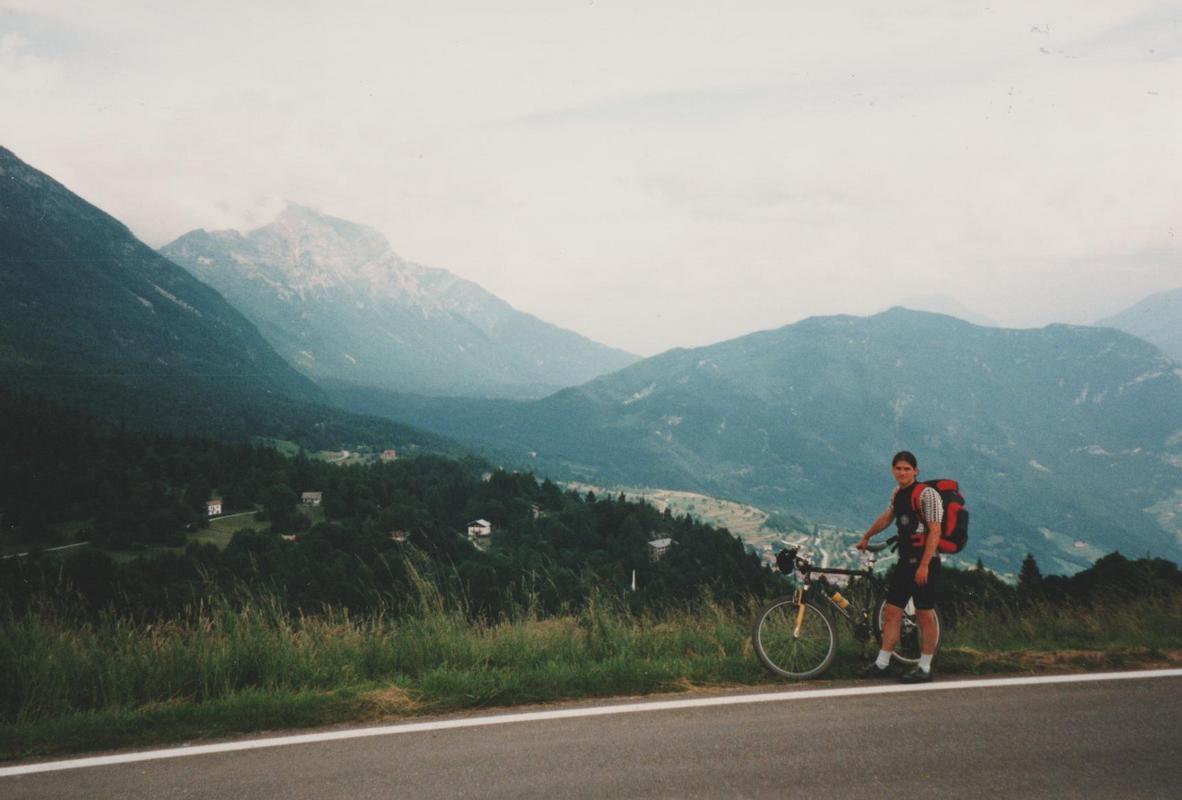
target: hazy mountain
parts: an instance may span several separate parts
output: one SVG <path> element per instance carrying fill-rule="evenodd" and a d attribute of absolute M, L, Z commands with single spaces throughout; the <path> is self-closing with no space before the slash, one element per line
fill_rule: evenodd
<path fill-rule="evenodd" d="M 516 310 L 483 289 L 448 272 L 404 261 L 392 251 L 384 236 L 369 228 L 291 205 L 273 223 L 243 235 L 235 231 L 192 231 L 160 251 L 217 289 L 257 324 L 267 340 L 291 363 L 313 379 L 381 387 L 406 392 L 476 396 L 538 397 L 562 387 L 578 384 L 636 361 L 636 357 L 601 345 Z"/>
<path fill-rule="evenodd" d="M 901 301 L 896 305 L 913 310 L 944 314 L 981 326 L 992 327 L 997 327 L 998 323 L 992 319 L 946 294 L 940 293 L 911 296 Z"/>
<path fill-rule="evenodd" d="M 123 224 L 0 147 L 0 388 L 42 396 L 143 429 L 237 439 L 260 435 L 294 439 L 314 448 L 366 442 L 385 447 L 410 444 L 453 451 L 457 448 L 429 434 L 384 420 L 362 418 L 323 405 L 323 391 L 281 359 L 253 325 L 215 291 L 135 238 Z"/>
<path fill-rule="evenodd" d="M 308 400 L 322 399 L 320 389 L 285 363 L 261 337 L 255 327 L 213 290 L 136 239 L 124 225 L 0 147 L 0 383 L 12 388 L 52 394 L 102 413 L 132 410 L 136 391 L 150 394 L 145 410 L 180 421 L 214 397 L 279 395 Z"/>
<path fill-rule="evenodd" d="M 425 402 L 356 392 L 348 400 L 353 408 L 400 415 L 412 422 L 478 442 L 504 458 L 593 482 L 680 488 L 739 499 L 853 527 L 864 527 L 885 506 L 891 486 L 888 458 L 898 448 L 916 451 L 923 476 L 960 478 L 973 510 L 973 546 L 966 556 L 1015 567 L 1028 550 L 1053 569 L 1075 570 L 1111 549 L 1179 557 L 1182 523 L 1182 376 L 1153 346 L 1116 330 L 1055 325 L 1038 330 L 983 328 L 941 315 L 895 309 L 870 317 L 819 317 L 703 348 L 673 350 L 573 389 L 530 403 Z"/>
<path fill-rule="evenodd" d="M 1154 344 L 1176 361 L 1182 362 L 1182 288 L 1153 294 L 1116 315 L 1097 321 L 1097 325 L 1111 327 L 1128 332 Z"/>

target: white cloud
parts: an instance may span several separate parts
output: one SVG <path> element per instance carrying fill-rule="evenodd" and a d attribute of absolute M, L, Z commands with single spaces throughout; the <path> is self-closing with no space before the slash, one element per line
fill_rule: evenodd
<path fill-rule="evenodd" d="M 7 0 L 0 15 L 14 30 L 0 35 L 0 105 L 23 111 L 0 122 L 1 143 L 105 208 L 157 246 L 188 229 L 254 226 L 283 197 L 380 228 L 404 256 L 475 279 L 517 306 L 612 344 L 643 352 L 731 336 L 816 313 L 873 311 L 903 297 L 943 290 L 1005 324 L 1033 324 L 1118 310 L 1099 307 L 1182 283 L 1175 233 L 1179 228 L 1179 66 L 1161 32 L 1176 30 L 1178 15 L 1155 5 L 1064 2 L 982 7 L 929 3 L 804 8 L 782 3 L 609 2 L 246 4 L 102 4 Z"/>
<path fill-rule="evenodd" d="M 52 60 L 39 56 L 30 50 L 29 41 L 17 32 L 0 33 L 0 96 L 15 99 L 31 99 L 35 92 L 43 91 L 59 79 L 60 70 Z"/>

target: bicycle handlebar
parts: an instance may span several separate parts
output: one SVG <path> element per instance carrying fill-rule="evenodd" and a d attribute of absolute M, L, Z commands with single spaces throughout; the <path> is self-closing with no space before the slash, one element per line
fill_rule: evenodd
<path fill-rule="evenodd" d="M 797 548 L 787 548 L 781 550 L 776 556 L 776 564 L 782 574 L 790 574 L 793 570 L 798 570 L 805 574 L 812 573 L 849 575 L 857 575 L 866 574 L 866 570 L 853 570 L 837 568 L 816 567 L 800 556 Z M 873 555 L 882 552 L 889 547 L 893 550 L 897 550 L 898 537 L 894 536 L 879 544 L 869 544 L 864 551 Z"/>

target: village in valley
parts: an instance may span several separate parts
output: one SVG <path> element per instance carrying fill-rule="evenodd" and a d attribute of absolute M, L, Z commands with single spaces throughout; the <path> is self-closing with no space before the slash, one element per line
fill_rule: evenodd
<path fill-rule="evenodd" d="M 572 482 L 562 486 L 584 493 L 592 491 L 598 494 L 622 494 L 630 500 L 646 502 L 662 511 L 668 509 L 676 515 L 688 515 L 700 522 L 728 530 L 743 542 L 746 550 L 756 555 L 765 566 L 774 567 L 776 552 L 794 546 L 819 566 L 853 567 L 860 558 L 852 548 L 861 534 L 838 526 L 808 523 L 797 518 L 769 512 L 757 507 L 697 493 L 665 489 L 596 486 L 591 484 Z M 650 546 L 663 553 L 673 542 L 650 542 Z"/>

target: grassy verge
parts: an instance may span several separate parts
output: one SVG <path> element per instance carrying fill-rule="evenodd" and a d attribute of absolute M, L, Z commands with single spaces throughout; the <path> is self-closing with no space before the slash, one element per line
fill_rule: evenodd
<path fill-rule="evenodd" d="M 358 619 L 343 613 L 293 618 L 273 601 L 235 609 L 220 605 L 197 610 L 186 623 L 138 625 L 114 617 L 91 625 L 66 624 L 47 612 L 0 620 L 0 759 L 209 738 L 256 731 L 400 718 L 459 710 L 579 698 L 771 683 L 754 657 L 748 637 L 749 610 L 734 611 L 703 603 L 695 610 L 636 616 L 611 605 L 594 604 L 577 614 L 544 620 L 523 612 L 519 619 L 493 624 L 469 624 L 462 614 L 434 606 L 409 619 L 393 620 L 377 614 Z M 1010 615 L 972 614 L 947 631 L 938 662 L 941 674 L 1115 668 L 1182 663 L 1181 601 L 1139 601 L 1094 613 L 1045 609 Z M 868 652 L 847 637 L 828 678 L 853 677 Z"/>

